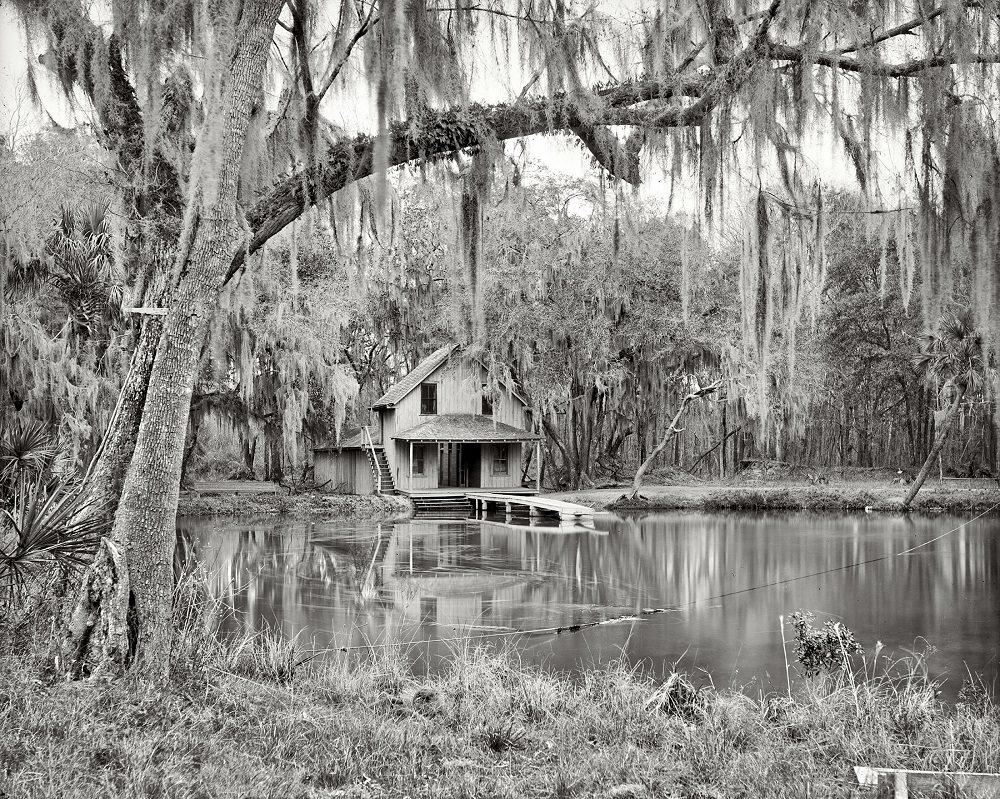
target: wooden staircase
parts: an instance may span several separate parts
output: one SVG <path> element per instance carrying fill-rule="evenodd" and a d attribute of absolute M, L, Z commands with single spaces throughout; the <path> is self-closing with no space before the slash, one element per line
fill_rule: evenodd
<path fill-rule="evenodd" d="M 377 493 L 386 494 L 397 494 L 388 462 L 383 447 L 374 447 L 367 450 L 375 488 Z M 381 491 L 377 490 L 380 483 L 381 485 Z M 381 478 L 381 484 L 379 480 L 380 476 Z"/>
<path fill-rule="evenodd" d="M 414 506 L 414 518 L 457 519 L 468 519 L 471 515 L 471 508 L 470 501 L 463 494 L 422 496 L 409 496 Z"/>

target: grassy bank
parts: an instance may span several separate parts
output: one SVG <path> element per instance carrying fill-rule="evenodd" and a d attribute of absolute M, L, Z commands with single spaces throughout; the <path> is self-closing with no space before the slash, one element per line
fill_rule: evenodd
<path fill-rule="evenodd" d="M 131 679 L 99 684 L 51 681 L 41 657 L 12 656 L 7 646 L 0 665 L 0 786 L 12 797 L 357 797 L 753 797 L 850 795 L 853 765 L 994 772 L 1000 769 L 1000 712 L 984 692 L 970 691 L 959 705 L 944 705 L 918 673 L 896 679 L 863 677 L 811 682 L 794 696 L 749 696 L 733 690 L 699 689 L 676 675 L 661 684 L 619 664 L 588 672 L 576 680 L 520 665 L 515 657 L 459 647 L 450 666 L 436 677 L 413 677 L 398 652 L 367 652 L 337 666 L 293 665 L 300 659 L 289 646 L 259 638 L 228 645 L 215 644 L 196 633 L 180 635 L 172 678 L 166 687 Z"/>
<path fill-rule="evenodd" d="M 316 492 L 292 495 L 286 494 L 236 494 L 198 495 L 191 492 L 183 492 L 179 500 L 178 516 L 246 516 L 281 515 L 336 518 L 387 519 L 405 517 L 412 513 L 412 506 L 404 497 L 396 496 L 327 494 Z"/>
<path fill-rule="evenodd" d="M 729 510 L 869 510 L 883 512 L 901 512 L 906 486 L 879 485 L 870 481 L 839 481 L 831 484 L 818 486 L 790 483 L 744 485 L 701 483 L 694 485 L 670 486 L 644 486 L 636 500 L 626 499 L 630 489 L 623 487 L 560 492 L 554 496 L 598 508 L 622 511 L 640 511 L 686 509 L 710 511 Z M 955 487 L 941 484 L 930 484 L 919 493 L 910 508 L 915 512 L 983 512 L 1000 503 L 1000 489 Z"/>

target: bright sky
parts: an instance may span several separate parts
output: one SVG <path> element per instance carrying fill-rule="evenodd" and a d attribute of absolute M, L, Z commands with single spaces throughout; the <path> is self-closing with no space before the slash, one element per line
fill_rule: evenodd
<path fill-rule="evenodd" d="M 42 108 L 38 107 L 30 98 L 27 77 L 27 58 L 23 29 L 17 16 L 11 6 L 0 2 L 0 134 L 23 136 L 50 125 L 49 116 L 59 125 L 70 127 L 80 123 L 79 114 L 75 114 L 53 81 L 48 78 L 44 69 L 35 70 Z"/>

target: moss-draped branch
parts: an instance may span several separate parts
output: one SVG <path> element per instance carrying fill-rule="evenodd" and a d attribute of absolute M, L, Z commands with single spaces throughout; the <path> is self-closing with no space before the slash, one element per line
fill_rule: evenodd
<path fill-rule="evenodd" d="M 774 2 L 751 43 L 729 63 L 706 75 L 680 74 L 601 87 L 586 95 L 561 95 L 550 98 L 440 110 L 427 109 L 418 117 L 390 126 L 385 167 L 390 168 L 421 159 L 431 159 L 493 141 L 505 141 L 544 133 L 571 132 L 579 137 L 601 165 L 618 178 L 634 184 L 640 183 L 638 155 L 634 148 L 624 147 L 608 128 L 622 125 L 648 129 L 698 126 L 710 112 L 736 92 L 743 77 L 762 61 L 769 61 L 776 70 L 792 65 L 814 66 L 891 79 L 913 79 L 930 70 L 952 65 L 1000 64 L 1000 53 L 943 54 L 891 63 L 867 55 L 863 60 L 846 54 L 846 48 L 829 52 L 773 42 L 768 36 L 768 23 L 780 3 Z M 247 249 L 237 254 L 226 280 L 239 271 L 247 255 L 255 252 L 308 208 L 357 180 L 374 174 L 376 138 L 363 134 L 330 147 L 323 162 L 301 170 L 279 182 L 247 212 L 252 235 Z M 899 25 L 895 35 L 910 34 L 918 23 Z M 922 23 L 938 15 L 932 11 Z"/>
<path fill-rule="evenodd" d="M 503 141 L 562 130 L 577 132 L 600 163 L 623 180 L 638 182 L 638 163 L 636 154 L 624 150 L 607 126 L 676 127 L 700 123 L 705 110 L 678 106 L 665 111 L 658 105 L 635 107 L 651 101 L 662 101 L 681 96 L 702 97 L 707 79 L 688 79 L 674 84 L 668 81 L 644 81 L 600 91 L 581 99 L 563 95 L 554 99 L 494 105 L 471 105 L 461 109 L 428 110 L 420 117 L 390 126 L 385 166 L 390 168 L 421 159 L 431 159 L 494 141 Z M 230 272 L 231 277 L 241 266 L 246 255 L 256 252 L 266 241 L 300 216 L 308 206 L 321 201 L 353 182 L 373 174 L 376 167 L 376 139 L 366 134 L 332 145 L 322 163 L 302 170 L 281 181 L 247 213 L 253 235 L 247 252 L 238 255 Z"/>

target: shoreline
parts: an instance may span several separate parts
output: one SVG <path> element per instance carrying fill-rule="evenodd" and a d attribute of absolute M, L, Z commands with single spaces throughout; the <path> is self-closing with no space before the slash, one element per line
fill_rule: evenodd
<path fill-rule="evenodd" d="M 712 482 L 678 485 L 644 485 L 637 500 L 626 500 L 631 486 L 620 486 L 550 492 L 544 492 L 544 496 L 582 504 L 602 512 L 637 514 L 662 511 L 691 510 L 706 512 L 744 511 L 861 511 L 902 514 L 901 504 L 907 490 L 905 486 L 879 484 L 873 481 L 854 480 L 819 486 L 790 482 L 743 484 Z M 235 517 L 286 516 L 297 518 L 317 518 L 400 520 L 413 517 L 413 505 L 402 496 L 307 493 L 301 494 L 229 494 L 197 495 L 192 492 L 182 492 L 178 507 L 177 517 L 231 516 Z M 911 505 L 910 511 L 924 513 L 961 512 L 985 512 L 1000 508 L 1000 488 L 951 486 L 935 481 L 924 487 Z"/>
<path fill-rule="evenodd" d="M 286 493 L 254 494 L 250 493 L 230 494 L 208 494 L 198 495 L 193 492 L 182 492 L 178 504 L 177 517 L 204 517 L 221 516 L 242 517 L 285 516 L 303 518 L 322 517 L 352 519 L 400 519 L 412 516 L 413 511 L 412 504 L 402 496 L 359 495 L 347 494 L 328 494 L 313 492 L 291 495 Z"/>
<path fill-rule="evenodd" d="M 858 480 L 819 486 L 789 482 L 737 485 L 718 482 L 689 485 L 644 485 L 637 500 L 627 501 L 630 486 L 552 492 L 551 497 L 586 505 L 600 511 L 632 513 L 675 510 L 724 511 L 764 511 L 825 510 L 864 511 L 903 514 L 902 502 L 907 490 L 906 486 L 879 485 L 870 481 Z M 956 512 L 984 512 L 1000 507 L 1000 488 L 958 487 L 929 483 L 914 498 L 910 511 L 925 513 Z"/>

